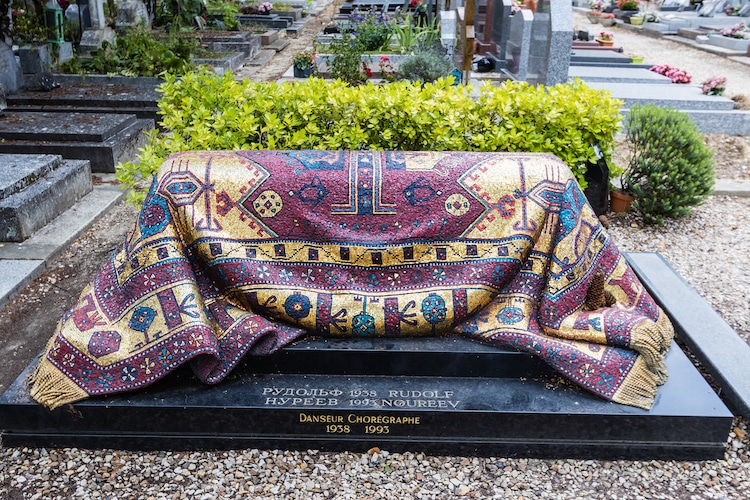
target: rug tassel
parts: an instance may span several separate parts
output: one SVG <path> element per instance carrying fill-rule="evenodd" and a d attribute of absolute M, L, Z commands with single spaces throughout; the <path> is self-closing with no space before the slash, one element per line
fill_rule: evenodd
<path fill-rule="evenodd" d="M 618 403 L 634 406 L 649 410 L 653 404 L 657 391 L 656 387 L 659 383 L 660 375 L 652 372 L 650 368 L 646 366 L 646 361 L 639 355 L 633 367 L 621 386 L 613 396 L 612 400 Z"/>
<path fill-rule="evenodd" d="M 52 364 L 46 357 L 42 357 L 39 361 L 30 380 L 31 389 L 30 393 L 31 397 L 41 404 L 52 410 L 64 405 L 78 401 L 87 398 L 88 394 Z"/>
<path fill-rule="evenodd" d="M 673 327 L 666 314 L 661 313 L 656 322 L 648 320 L 642 322 L 636 325 L 631 335 L 630 347 L 640 353 L 644 359 L 650 371 L 657 372 L 660 364 L 663 364 L 663 359 L 671 343 L 674 333 Z"/>

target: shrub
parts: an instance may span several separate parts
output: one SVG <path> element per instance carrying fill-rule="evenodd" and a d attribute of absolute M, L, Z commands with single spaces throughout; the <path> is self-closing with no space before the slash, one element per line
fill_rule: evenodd
<path fill-rule="evenodd" d="M 452 63 L 446 59 L 443 55 L 434 51 L 429 50 L 425 51 L 420 51 L 401 60 L 396 75 L 397 79 L 423 83 L 434 82 L 438 79 L 450 75 L 453 68 Z"/>
<path fill-rule="evenodd" d="M 654 105 L 637 105 L 630 110 L 625 123 L 626 134 L 631 146 L 629 164 L 623 176 L 624 183 L 636 197 L 634 207 L 643 215 L 645 223 L 661 225 L 666 217 L 676 217 L 688 214 L 693 207 L 703 203 L 712 190 L 714 182 L 714 164 L 712 153 L 706 146 L 695 124 L 688 115 L 672 109 L 658 107 Z"/>
<path fill-rule="evenodd" d="M 434 83 L 423 84 L 400 81 L 385 85 L 351 86 L 340 80 L 327 81 L 317 78 L 285 83 L 238 81 L 229 73 L 218 75 L 204 71 L 187 74 L 179 80 L 169 75 L 159 89 L 163 96 L 159 102 L 162 126 L 168 133 L 151 132 L 148 145 L 143 149 L 138 162 L 118 165 L 118 176 L 124 186 L 132 188 L 129 199 L 138 204 L 144 196 L 143 186 L 169 154 L 186 150 L 286 149 L 368 149 L 385 150 L 524 151 L 554 153 L 570 166 L 582 185 L 587 161 L 597 162 L 592 144 L 598 143 L 608 157 L 611 153 L 620 119 L 619 101 L 609 98 L 606 92 L 592 89 L 579 81 L 552 87 L 532 86 L 526 83 L 509 81 L 498 87 L 487 84 L 478 91 L 471 87 L 453 86 L 452 79 L 440 79 Z"/>

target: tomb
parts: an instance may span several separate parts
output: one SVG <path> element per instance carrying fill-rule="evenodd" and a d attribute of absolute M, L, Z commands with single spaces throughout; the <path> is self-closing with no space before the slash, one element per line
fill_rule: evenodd
<path fill-rule="evenodd" d="M 89 160 L 92 172 L 114 172 L 116 164 L 136 157 L 138 148 L 143 147 L 146 141 L 143 132 L 153 128 L 153 120 L 139 119 L 133 115 L 117 114 L 85 113 L 26 112 L 6 111 L 4 118 L 0 122 L 0 153 L 27 154 L 55 154 L 67 159 Z"/>

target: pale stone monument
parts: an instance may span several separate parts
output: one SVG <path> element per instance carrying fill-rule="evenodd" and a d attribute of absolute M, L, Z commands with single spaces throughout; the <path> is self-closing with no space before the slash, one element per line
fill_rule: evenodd
<path fill-rule="evenodd" d="M 97 49 L 101 47 L 103 41 L 114 42 L 115 37 L 115 33 L 113 29 L 106 25 L 104 14 L 103 0 L 94 0 L 89 3 L 89 9 L 91 21 L 91 27 L 86 29 L 83 33 L 79 47 L 79 52 L 84 53 L 89 52 Z"/>

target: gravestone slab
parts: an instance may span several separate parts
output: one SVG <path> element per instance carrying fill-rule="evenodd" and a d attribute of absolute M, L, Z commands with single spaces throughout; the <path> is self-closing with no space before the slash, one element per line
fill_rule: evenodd
<path fill-rule="evenodd" d="M 39 83 L 35 80 L 26 84 L 27 89 L 8 97 L 8 106 L 15 111 L 59 111 L 64 113 L 81 112 L 133 114 L 142 119 L 158 120 L 158 109 L 157 102 L 161 95 L 155 90 L 161 81 L 155 78 L 110 77 L 95 75 L 86 76 L 86 84 L 79 75 L 54 75 L 55 80 L 61 83 L 61 87 L 48 91 L 40 91 L 33 87 Z"/>
<path fill-rule="evenodd" d="M 153 120 L 137 119 L 134 115 L 94 113 L 14 112 L 7 112 L 5 117 L 0 121 L 0 153 L 33 154 L 59 154 L 64 158 L 90 160 L 92 172 L 114 172 L 116 164 L 122 161 L 128 161 L 137 156 L 137 149 L 145 145 L 145 137 L 143 131 L 153 128 Z"/>
<path fill-rule="evenodd" d="M 83 160 L 63 161 L 59 156 L 47 155 L 34 156 L 28 155 L 0 155 L 0 241 L 9 242 L 19 242 L 23 241 L 71 206 L 93 188 L 89 163 Z"/>
<path fill-rule="evenodd" d="M 0 426 L 5 446 L 63 446 L 158 450 L 261 448 L 341 450 L 365 450 L 375 445 L 393 452 L 411 451 L 444 454 L 571 458 L 684 459 L 722 458 L 733 416 L 675 344 L 666 358 L 670 379 L 660 389 L 651 411 L 605 401 L 556 379 L 540 360 L 530 355 L 491 347 L 458 337 L 424 339 L 359 338 L 344 340 L 306 339 L 267 358 L 247 357 L 229 379 L 213 387 L 198 383 L 187 369 L 182 369 L 146 390 L 84 401 L 50 412 L 29 398 L 28 379 L 33 363 L 0 398 Z"/>
<path fill-rule="evenodd" d="M 529 66 L 529 58 L 531 42 L 532 26 L 534 15 L 529 9 L 522 9 L 511 17 L 510 26 L 510 32 L 507 44 L 506 55 L 506 61 L 508 61 L 507 73 L 515 79 L 522 81 L 526 80 Z"/>
<path fill-rule="evenodd" d="M 22 86 L 23 76 L 20 65 L 16 59 L 10 46 L 0 41 L 0 85 L 4 88 L 6 93 L 11 93 L 15 92 Z"/>

